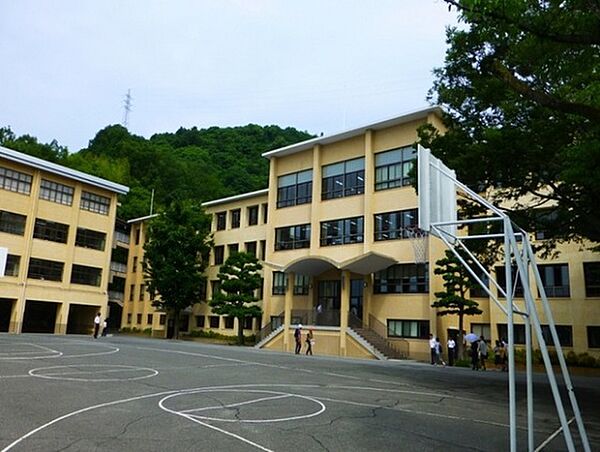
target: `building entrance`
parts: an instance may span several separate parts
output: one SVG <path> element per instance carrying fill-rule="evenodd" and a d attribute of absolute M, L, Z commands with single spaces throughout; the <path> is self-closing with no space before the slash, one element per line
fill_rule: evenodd
<path fill-rule="evenodd" d="M 364 280 L 360 279 L 351 279 L 350 296 L 350 312 L 356 317 L 361 320 L 363 315 L 363 296 Z"/>
<path fill-rule="evenodd" d="M 60 303 L 43 301 L 27 300 L 26 302 L 22 330 L 23 333 L 54 333 L 55 327 L 57 309 Z"/>
<path fill-rule="evenodd" d="M 341 280 L 325 280 L 323 281 L 319 281 L 318 288 L 317 306 L 320 307 L 318 313 L 317 324 L 331 326 L 339 326 L 339 317 L 341 302 Z"/>
<path fill-rule="evenodd" d="M 14 304 L 14 299 L 0 298 L 0 332 L 8 332 L 10 325 L 10 321 Z"/>

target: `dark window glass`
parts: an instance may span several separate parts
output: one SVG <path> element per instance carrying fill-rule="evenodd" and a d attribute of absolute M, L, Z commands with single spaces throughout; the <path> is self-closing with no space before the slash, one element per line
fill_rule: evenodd
<path fill-rule="evenodd" d="M 129 301 L 133 301 L 134 299 L 135 289 L 135 285 L 133 284 L 130 285 Z"/>
<path fill-rule="evenodd" d="M 196 323 L 196 327 L 199 328 L 204 328 L 205 324 L 205 316 L 203 315 L 197 315 L 196 317 L 195 315 Z"/>
<path fill-rule="evenodd" d="M 362 243 L 364 240 L 364 221 L 363 217 L 355 217 L 351 218 L 322 222 L 321 223 L 321 237 L 320 242 L 321 246 L 329 246 L 356 243 Z"/>
<path fill-rule="evenodd" d="M 275 250 L 283 250 L 303 248 L 310 248 L 310 224 L 304 224 L 302 225 L 297 225 L 280 228 L 276 228 L 275 233 Z"/>
<path fill-rule="evenodd" d="M 139 245 L 141 237 L 141 226 L 142 228 L 141 224 L 139 227 L 135 229 L 135 245 Z"/>
<path fill-rule="evenodd" d="M 414 179 L 409 176 L 416 157 L 416 150 L 413 146 L 406 147 L 382 152 L 375 155 L 375 190 L 381 190 L 410 185 Z"/>
<path fill-rule="evenodd" d="M 260 259 L 264 261 L 266 258 L 266 240 L 261 240 L 260 243 Z"/>
<path fill-rule="evenodd" d="M 569 297 L 570 295 L 568 264 L 553 264 L 551 265 L 540 265 L 539 267 L 540 275 L 546 295 L 549 297 Z"/>
<path fill-rule="evenodd" d="M 550 239 L 554 236 L 552 224 L 558 219 L 558 215 L 557 211 L 549 208 L 534 209 L 535 216 L 534 217 L 534 221 L 535 239 L 538 240 Z"/>
<path fill-rule="evenodd" d="M 600 297 L 600 262 L 592 262 L 590 263 L 584 263 L 584 273 L 585 285 L 586 297 Z"/>
<path fill-rule="evenodd" d="M 416 208 L 408 210 L 385 213 L 377 214 L 374 215 L 375 225 L 374 224 L 375 232 L 374 237 L 375 241 L 402 239 L 408 238 L 410 237 L 409 232 L 417 228 L 418 222 L 418 212 Z"/>
<path fill-rule="evenodd" d="M 13 213 L 5 211 L 0 211 L 0 232 L 10 233 L 11 234 L 24 236 L 26 220 L 26 216 Z"/>
<path fill-rule="evenodd" d="M 20 264 L 20 257 L 21 256 L 8 254 L 6 263 L 5 272 L 5 276 L 10 276 L 17 277 L 18 275 Z"/>
<path fill-rule="evenodd" d="M 225 230 L 226 228 L 226 212 L 220 212 L 216 214 L 216 230 Z"/>
<path fill-rule="evenodd" d="M 247 330 L 252 330 L 253 328 L 253 317 L 245 317 L 244 320 L 244 324 L 243 328 Z"/>
<path fill-rule="evenodd" d="M 211 282 L 210 280 L 211 286 L 211 295 L 214 299 L 215 294 L 219 292 L 220 292 L 220 281 L 218 280 L 212 280 Z"/>
<path fill-rule="evenodd" d="M 82 191 L 80 206 L 81 209 L 105 215 L 108 215 L 110 207 L 110 198 L 109 198 L 91 193 L 90 192 Z"/>
<path fill-rule="evenodd" d="M 588 346 L 590 348 L 600 348 L 600 326 L 587 326 L 587 330 Z"/>
<path fill-rule="evenodd" d="M 37 279 L 55 281 L 62 281 L 62 277 L 64 264 L 61 262 L 35 258 L 31 258 L 29 264 L 28 273 L 27 277 L 31 279 Z"/>
<path fill-rule="evenodd" d="M 214 246 L 214 263 L 215 265 L 219 265 L 223 264 L 224 260 L 224 245 Z"/>
<path fill-rule="evenodd" d="M 323 176 L 322 183 L 322 200 L 355 195 L 364 193 L 364 158 L 358 158 L 329 165 L 323 166 L 322 171 Z"/>
<path fill-rule="evenodd" d="M 255 241 L 251 241 L 253 242 L 245 242 L 245 250 L 246 252 L 251 254 L 256 257 L 257 246 L 257 242 Z"/>
<path fill-rule="evenodd" d="M 159 325 L 165 325 L 166 323 L 166 315 L 162 314 L 159 317 Z"/>
<path fill-rule="evenodd" d="M 137 272 L 138 262 L 138 257 L 136 256 L 134 256 L 132 262 L 132 271 L 133 273 Z"/>
<path fill-rule="evenodd" d="M 256 206 L 251 206 L 247 208 L 248 222 L 249 227 L 250 226 L 259 224 L 258 223 L 258 219 L 259 211 L 258 205 L 254 205 Z"/>
<path fill-rule="evenodd" d="M 263 224 L 266 224 L 268 220 L 268 204 L 264 203 L 266 204 L 262 204 L 263 218 Z"/>
<path fill-rule="evenodd" d="M 309 291 L 310 281 L 310 277 L 302 275 L 295 275 L 294 291 L 294 295 L 308 295 Z"/>
<path fill-rule="evenodd" d="M 100 268 L 85 266 L 81 265 L 73 264 L 72 268 L 71 279 L 71 283 L 76 284 L 95 286 L 99 287 L 101 283 L 102 268 Z"/>
<path fill-rule="evenodd" d="M 513 324 L 514 344 L 526 344 L 525 329 L 525 325 L 521 324 Z M 507 341 L 508 339 L 508 329 L 507 324 L 497 324 L 498 338 Z"/>
<path fill-rule="evenodd" d="M 272 295 L 284 295 L 286 290 L 287 284 L 287 275 L 283 272 L 279 272 L 273 272 L 272 289 Z"/>
<path fill-rule="evenodd" d="M 470 327 L 471 329 L 471 333 L 475 334 L 479 337 L 483 336 L 486 341 L 489 342 L 491 338 L 491 327 L 489 323 L 471 323 Z"/>
<path fill-rule="evenodd" d="M 69 227 L 68 225 L 51 221 L 39 219 L 36 219 L 35 224 L 33 237 L 39 239 L 52 241 L 60 243 L 67 243 Z"/>
<path fill-rule="evenodd" d="M 558 338 L 560 342 L 561 346 L 565 346 L 570 347 L 573 345 L 572 340 L 572 327 L 568 325 L 555 325 L 557 333 Z M 554 342 L 548 325 L 541 325 L 542 333 L 545 341 L 548 346 L 554 346 Z"/>
<path fill-rule="evenodd" d="M 28 174 L 23 173 L 3 167 L 0 167 L 0 188 L 10 191 L 25 194 L 29 194 L 31 190 L 32 176 Z"/>
<path fill-rule="evenodd" d="M 509 289 L 512 291 L 514 287 L 514 297 L 523 297 L 524 291 L 520 278 L 518 280 L 515 288 L 515 278 L 517 277 L 518 273 L 517 267 L 513 265 L 512 270 L 512 287 Z M 495 266 L 496 274 L 496 280 L 499 286 L 506 291 L 506 283 L 505 266 Z M 497 295 L 501 296 L 500 294 Z"/>
<path fill-rule="evenodd" d="M 233 329 L 234 327 L 234 317 L 226 316 L 224 318 L 224 323 L 225 329 Z"/>
<path fill-rule="evenodd" d="M 228 257 L 232 257 L 231 256 L 239 251 L 239 244 L 235 243 L 237 244 L 229 244 L 228 247 Z"/>
<path fill-rule="evenodd" d="M 312 199 L 312 170 L 307 170 L 278 177 L 278 189 L 277 208 L 310 203 Z"/>
<path fill-rule="evenodd" d="M 374 293 L 380 294 L 391 293 L 429 293 L 429 281 L 428 264 L 398 264 L 389 267 L 385 270 L 375 273 L 374 284 Z"/>
<path fill-rule="evenodd" d="M 106 238 L 106 233 L 101 232 L 82 228 L 78 228 L 76 238 L 75 245 L 81 247 L 89 248 L 103 251 L 105 246 Z"/>
<path fill-rule="evenodd" d="M 387 325 L 388 337 L 418 338 L 419 339 L 428 339 L 430 331 L 429 321 L 425 320 L 405 320 L 387 319 Z"/>
<path fill-rule="evenodd" d="M 240 226 L 241 209 L 236 209 L 231 211 L 231 228 L 239 228 Z"/>
<path fill-rule="evenodd" d="M 137 314 L 136 317 L 136 323 L 141 325 L 142 321 L 142 314 Z"/>
<path fill-rule="evenodd" d="M 139 295 L 139 301 L 144 301 L 145 297 L 146 290 L 145 289 L 145 284 L 140 284 Z"/>
<path fill-rule="evenodd" d="M 74 188 L 73 187 L 54 182 L 48 180 L 42 179 L 40 189 L 39 198 L 65 205 L 71 206 L 73 201 Z"/>
<path fill-rule="evenodd" d="M 153 314 L 147 314 L 147 324 L 151 326 L 152 326 L 153 320 Z"/>
<path fill-rule="evenodd" d="M 132 318 L 132 314 L 128 313 L 130 314 L 127 314 L 127 324 L 131 324 Z"/>
<path fill-rule="evenodd" d="M 477 282 L 473 279 L 473 286 L 470 290 L 470 298 L 488 298 L 489 296 L 482 286 Z M 489 288 L 489 276 L 481 271 L 475 269 L 478 275 L 478 276 L 485 285 L 485 286 Z"/>
<path fill-rule="evenodd" d="M 209 317 L 209 324 L 210 328 L 219 328 L 220 326 L 220 318 L 221 317 L 212 315 L 210 316 Z"/>

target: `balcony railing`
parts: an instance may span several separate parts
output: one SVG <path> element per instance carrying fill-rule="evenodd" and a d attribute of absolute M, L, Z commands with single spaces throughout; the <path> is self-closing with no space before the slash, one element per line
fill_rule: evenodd
<path fill-rule="evenodd" d="M 340 326 L 340 310 L 334 310 L 328 309 L 318 313 L 316 309 L 309 310 L 293 309 L 291 315 L 291 321 L 292 325 L 300 323 L 305 325 L 326 326 Z"/>
<path fill-rule="evenodd" d="M 117 262 L 111 262 L 110 265 L 110 270 L 121 273 L 127 273 L 127 266 L 128 265 Z"/>
<path fill-rule="evenodd" d="M 115 237 L 116 241 L 127 244 L 129 244 L 130 240 L 130 239 L 129 235 L 119 231 L 116 231 L 115 233 Z"/>
<path fill-rule="evenodd" d="M 124 293 L 122 292 L 114 291 L 110 291 L 109 289 L 108 293 L 108 297 L 109 301 L 123 302 L 124 300 Z"/>

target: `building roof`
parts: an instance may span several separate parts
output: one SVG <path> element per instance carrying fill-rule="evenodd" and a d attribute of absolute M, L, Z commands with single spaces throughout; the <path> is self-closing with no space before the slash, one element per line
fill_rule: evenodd
<path fill-rule="evenodd" d="M 200 205 L 207 207 L 232 202 L 268 194 L 269 189 L 265 188 L 260 190 L 244 193 L 237 195 L 205 202 Z"/>
<path fill-rule="evenodd" d="M 145 216 L 132 219 L 128 220 L 127 222 L 128 224 L 132 224 L 145 221 L 146 220 L 148 220 L 156 217 L 160 214 L 151 214 Z"/>
<path fill-rule="evenodd" d="M 79 171 L 19 152 L 2 146 L 0 146 L 0 157 L 14 162 L 39 169 L 46 172 L 51 173 L 83 183 L 107 190 L 119 194 L 128 194 L 129 187 L 113 182 Z"/>
<path fill-rule="evenodd" d="M 352 129 L 326 136 L 318 137 L 277 149 L 263 153 L 262 156 L 268 158 L 284 156 L 307 150 L 318 144 L 324 145 L 362 135 L 368 130 L 378 130 L 425 118 L 432 113 L 441 116 L 443 111 L 439 106 L 434 106 L 414 111 L 398 116 Z"/>

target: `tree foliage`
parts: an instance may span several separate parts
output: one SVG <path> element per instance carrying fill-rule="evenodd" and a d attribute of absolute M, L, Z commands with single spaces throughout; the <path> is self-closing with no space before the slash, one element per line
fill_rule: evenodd
<path fill-rule="evenodd" d="M 259 317 L 262 312 L 261 308 L 257 305 L 258 299 L 253 293 L 262 286 L 262 277 L 260 273 L 262 266 L 254 255 L 250 253 L 240 252 L 230 256 L 220 268 L 218 275 L 220 291 L 214 293 L 210 305 L 214 313 L 238 318 L 238 343 L 242 345 L 244 341 L 243 329 L 245 317 Z"/>
<path fill-rule="evenodd" d="M 420 130 L 421 142 L 455 170 L 462 181 L 480 190 L 494 188 L 494 201 L 509 199 L 514 201 L 513 216 L 519 224 L 527 229 L 543 229 L 551 234 L 550 247 L 554 241 L 588 239 L 600 243 L 600 212 L 595 202 L 600 196 L 600 180 L 596 174 L 600 164 L 600 78 L 597 73 L 600 62 L 600 7 L 595 0 L 546 1 L 538 0 L 444 0 L 452 7 L 456 8 L 464 26 L 447 30 L 448 48 L 444 66 L 435 71 L 436 80 L 429 98 L 445 107 L 448 132 L 440 135 L 430 126 Z"/>
<path fill-rule="evenodd" d="M 436 262 L 436 267 L 434 271 L 435 275 L 441 275 L 444 282 L 444 291 L 435 293 L 437 300 L 430 305 L 438 309 L 437 316 L 457 315 L 459 322 L 459 334 L 461 338 L 458 342 L 458 349 L 459 357 L 461 354 L 462 341 L 462 335 L 464 328 L 464 315 L 477 315 L 483 312 L 476 301 L 467 298 L 468 291 L 476 285 L 467 270 L 457 257 L 449 250 L 445 250 L 445 257 Z"/>
<path fill-rule="evenodd" d="M 175 338 L 178 337 L 180 311 L 200 301 L 203 289 L 206 284 L 205 270 L 208 264 L 208 258 L 211 246 L 210 233 L 211 218 L 204 213 L 200 205 L 191 202 L 173 201 L 164 213 L 153 218 L 149 224 L 147 240 L 144 245 L 145 257 L 143 265 L 149 293 L 160 296 L 153 301 L 153 306 L 166 312 L 174 318 Z"/>

